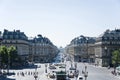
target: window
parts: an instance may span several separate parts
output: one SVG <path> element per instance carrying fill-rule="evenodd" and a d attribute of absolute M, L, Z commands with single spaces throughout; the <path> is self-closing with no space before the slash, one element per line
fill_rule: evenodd
<path fill-rule="evenodd" d="M 13 39 L 13 35 L 10 35 L 10 39 Z"/>

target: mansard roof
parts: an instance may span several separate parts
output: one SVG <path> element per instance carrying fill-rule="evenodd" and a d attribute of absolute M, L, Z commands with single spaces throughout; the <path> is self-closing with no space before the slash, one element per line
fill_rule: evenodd
<path fill-rule="evenodd" d="M 107 29 L 105 32 L 100 35 L 99 36 L 99 37 L 103 37 L 114 36 L 114 37 L 117 36 L 117 37 L 120 36 L 120 29 L 111 30 Z"/>
<path fill-rule="evenodd" d="M 39 35 L 31 40 L 29 40 L 30 42 L 37 43 L 44 43 L 53 45 L 51 41 L 47 38 L 42 36 L 42 35 L 39 34 Z"/>
<path fill-rule="evenodd" d="M 103 40 L 105 41 L 108 40 L 106 41 L 111 40 L 119 40 L 120 38 L 120 29 L 111 30 L 107 29 L 106 31 L 97 37 L 96 41 L 98 42 Z"/>
<path fill-rule="evenodd" d="M 17 39 L 24 40 L 28 40 L 28 37 L 23 33 L 25 32 L 20 32 L 20 30 L 9 31 L 5 29 L 3 33 L 3 39 Z"/>
<path fill-rule="evenodd" d="M 71 42 L 71 44 L 78 44 L 91 43 L 95 43 L 95 38 L 93 37 L 86 37 L 82 35 L 81 36 L 74 38 Z"/>

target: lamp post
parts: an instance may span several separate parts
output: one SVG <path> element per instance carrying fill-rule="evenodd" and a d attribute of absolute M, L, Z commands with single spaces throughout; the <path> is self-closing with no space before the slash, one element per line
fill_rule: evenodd
<path fill-rule="evenodd" d="M 9 74 L 10 64 L 10 53 L 8 51 L 8 63 L 7 70 L 7 74 Z"/>
<path fill-rule="evenodd" d="M 107 54 L 107 47 L 105 45 L 105 57 Z"/>
<path fill-rule="evenodd" d="M 87 52 L 87 60 L 88 58 L 87 62 L 90 62 L 88 50 L 88 42 L 89 38 L 87 36 L 86 40 L 86 44 Z"/>
<path fill-rule="evenodd" d="M 107 47 L 105 45 L 105 49 L 104 47 L 105 51 L 105 54 L 104 56 L 107 60 Z M 104 63 L 105 67 L 107 64 L 107 62 L 105 60 Z"/>
<path fill-rule="evenodd" d="M 35 80 L 37 80 L 38 77 L 37 68 L 36 66 L 34 76 Z"/>
<path fill-rule="evenodd" d="M 85 69 L 84 74 L 85 80 L 87 80 L 88 74 L 87 70 L 87 66 L 85 66 Z"/>
<path fill-rule="evenodd" d="M 47 64 L 45 64 L 45 73 L 47 73 Z"/>
<path fill-rule="evenodd" d="M 79 72 L 77 69 L 77 64 L 76 61 L 74 65 L 75 67 L 75 75 L 76 79 L 77 79 Z"/>

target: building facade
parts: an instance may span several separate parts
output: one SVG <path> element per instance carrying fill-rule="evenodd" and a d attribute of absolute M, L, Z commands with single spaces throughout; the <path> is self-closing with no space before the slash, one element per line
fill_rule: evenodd
<path fill-rule="evenodd" d="M 3 37 L 2 44 L 2 45 L 7 46 L 7 47 L 12 46 L 16 47 L 18 55 L 20 55 L 23 60 L 35 62 L 48 62 L 52 61 L 53 58 L 57 55 L 58 51 L 57 47 L 54 45 L 52 43 L 48 38 L 44 37 L 41 36 L 43 35 L 38 35 L 37 39 L 36 37 L 32 39 L 28 39 L 28 37 L 23 33 L 25 32 L 20 32 L 20 30 L 16 30 L 12 31 L 4 30 L 2 37 Z"/>
<path fill-rule="evenodd" d="M 117 29 L 113 30 L 109 31 L 111 30 L 107 30 L 96 39 L 96 42 L 94 46 L 95 46 L 95 63 L 100 66 L 112 66 L 112 52 L 115 50 L 120 49 L 120 29 Z"/>
<path fill-rule="evenodd" d="M 66 49 L 66 53 L 70 54 L 74 59 L 74 61 L 79 61 L 84 62 L 93 61 L 94 55 L 94 47 L 93 49 L 92 44 L 96 43 L 95 42 L 95 39 L 93 37 L 89 37 L 82 36 L 75 38 L 71 41 L 71 43 L 66 47 L 65 51 Z"/>
<path fill-rule="evenodd" d="M 54 45 L 53 44 L 48 38 L 44 37 L 41 36 L 43 35 L 38 35 L 38 36 L 31 40 L 29 40 L 31 45 L 30 46 L 31 50 L 30 48 L 31 52 L 30 50 L 32 58 L 32 60 L 35 62 L 42 62 L 40 63 L 45 62 L 52 62 L 52 61 L 54 58 L 54 56 L 55 58 L 58 52 L 58 50 L 56 46 Z"/>
<path fill-rule="evenodd" d="M 3 38 L 2 45 L 6 46 L 7 47 L 13 46 L 16 47 L 17 51 L 17 52 L 21 57 L 23 60 L 27 60 L 29 56 L 29 44 L 27 36 L 23 33 L 25 32 L 20 32 L 20 30 L 18 30 L 14 31 L 16 30 L 12 31 L 4 30 L 3 34 Z"/>

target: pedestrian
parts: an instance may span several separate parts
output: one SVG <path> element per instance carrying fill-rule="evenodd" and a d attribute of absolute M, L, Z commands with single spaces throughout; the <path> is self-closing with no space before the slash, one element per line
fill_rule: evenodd
<path fill-rule="evenodd" d="M 84 74 L 84 71 L 82 69 L 82 74 Z"/>
<path fill-rule="evenodd" d="M 27 75 L 27 71 L 26 70 L 25 75 Z"/>
<path fill-rule="evenodd" d="M 19 76 L 19 72 L 17 72 L 17 76 Z"/>
<path fill-rule="evenodd" d="M 29 70 L 28 75 L 30 75 L 30 71 Z"/>
<path fill-rule="evenodd" d="M 36 74 L 38 75 L 38 71 Z"/>
<path fill-rule="evenodd" d="M 24 76 L 24 73 L 22 71 L 22 76 Z"/>
<path fill-rule="evenodd" d="M 32 76 L 32 71 L 31 74 Z"/>

